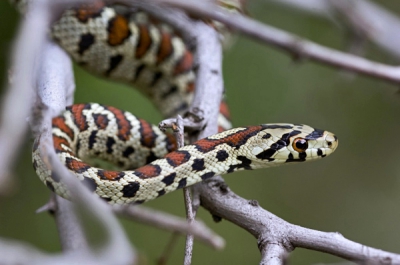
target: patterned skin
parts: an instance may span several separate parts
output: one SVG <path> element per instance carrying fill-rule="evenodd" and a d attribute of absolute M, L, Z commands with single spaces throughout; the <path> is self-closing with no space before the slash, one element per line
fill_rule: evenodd
<path fill-rule="evenodd" d="M 336 136 L 329 132 L 312 128 L 306 125 L 282 124 L 264 124 L 256 126 L 235 128 L 203 139 L 174 151 L 176 145 L 174 138 L 161 132 L 158 128 L 128 113 L 112 107 L 91 103 L 93 104 L 75 104 L 62 115 L 53 119 L 53 139 L 56 152 L 66 167 L 103 199 L 112 204 L 141 203 L 181 188 L 186 187 L 219 174 L 227 174 L 238 170 L 262 168 L 296 162 L 310 161 L 325 157 L 335 151 L 338 144 Z M 70 199 L 69 193 L 59 179 L 55 179 L 41 157 L 37 141 L 33 151 L 33 164 L 38 175 L 49 188 L 65 198 Z M 93 167 L 80 159 L 96 156 L 117 164 L 125 168 L 140 167 L 134 170 L 119 171 L 109 170 Z M 156 158 L 160 158 L 150 163 L 148 162 Z"/>

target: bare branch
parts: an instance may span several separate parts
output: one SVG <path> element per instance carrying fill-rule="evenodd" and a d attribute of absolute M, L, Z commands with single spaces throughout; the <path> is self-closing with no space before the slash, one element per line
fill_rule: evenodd
<path fill-rule="evenodd" d="M 66 104 L 71 100 L 71 88 L 66 85 L 71 84 L 72 70 L 70 62 L 64 51 L 53 43 L 47 43 L 43 53 L 43 64 L 38 67 L 44 67 L 38 76 L 38 99 L 36 103 L 36 112 L 41 114 L 31 118 L 31 122 L 35 137 L 36 138 L 40 137 L 39 149 L 43 160 L 48 162 L 48 166 L 52 170 L 52 174 L 62 180 L 71 192 L 73 199 L 79 203 L 78 209 L 84 210 L 85 214 L 92 215 L 101 227 L 107 239 L 103 244 L 103 250 L 101 255 L 93 255 L 90 250 L 86 248 L 87 244 L 80 226 L 80 220 L 82 217 L 82 212 L 75 217 L 75 209 L 71 203 L 61 199 L 56 199 L 58 210 L 56 213 L 56 218 L 61 239 L 62 245 L 65 249 L 72 251 L 79 251 L 83 256 L 90 255 L 95 260 L 103 255 L 108 255 L 109 260 L 105 257 L 101 257 L 103 264 L 111 263 L 111 256 L 106 253 L 120 252 L 116 261 L 114 256 L 112 259 L 114 263 L 125 264 L 133 260 L 133 251 L 122 229 L 107 205 L 94 196 L 62 165 L 57 156 L 53 147 L 51 135 L 51 118 L 61 110 L 65 109 Z M 54 62 L 55 66 L 50 69 L 48 63 L 50 59 Z"/>
<path fill-rule="evenodd" d="M 373 42 L 384 50 L 400 59 L 400 52 L 398 48 L 400 44 L 400 19 L 395 14 L 373 2 L 365 0 L 347 0 L 345 1 L 339 0 L 270 0 L 267 2 L 298 9 L 304 12 L 325 17 L 341 24 L 342 23 L 337 17 L 337 11 L 334 5 L 338 5 L 347 4 L 351 5 L 351 10 L 352 16 L 359 18 L 363 23 L 367 23 L 367 27 L 363 27 L 366 31 L 368 39 Z M 359 21 L 347 20 L 350 24 L 353 22 L 358 25 L 349 25 L 356 28 L 359 26 Z"/>
<path fill-rule="evenodd" d="M 196 221 L 190 224 L 184 220 L 178 217 L 165 213 L 145 208 L 135 205 L 129 205 L 125 206 L 113 206 L 113 211 L 117 214 L 123 217 L 149 225 L 153 226 L 170 231 L 182 233 L 190 233 L 192 234 L 201 241 L 217 249 L 222 249 L 225 243 L 223 239 L 214 233 L 206 226 L 200 221 Z"/>
<path fill-rule="evenodd" d="M 285 256 L 296 247 L 301 247 L 321 251 L 347 259 L 352 261 L 371 264 L 387 264 L 382 261 L 390 261 L 390 264 L 400 264 L 400 255 L 365 246 L 347 239 L 337 233 L 327 233 L 305 228 L 291 224 L 261 208 L 256 201 L 251 201 L 243 199 L 232 192 L 221 179 L 215 179 L 204 182 L 200 187 L 201 191 L 201 200 L 202 206 L 209 210 L 212 214 L 228 220 L 245 229 L 258 239 L 258 244 L 266 264 L 282 264 Z M 277 263 L 276 259 L 281 260 L 281 263 Z"/>
<path fill-rule="evenodd" d="M 158 2 L 181 8 L 191 13 L 219 21 L 223 23 L 230 28 L 254 39 L 281 49 L 288 52 L 295 58 L 303 58 L 308 59 L 328 65 L 380 79 L 394 83 L 400 83 L 400 68 L 391 66 L 384 64 L 371 61 L 364 58 L 349 54 L 325 47 L 284 31 L 261 23 L 238 14 L 230 13 L 205 2 L 176 0 L 157 0 Z"/>
<path fill-rule="evenodd" d="M 43 43 L 46 38 L 46 31 L 49 25 L 50 18 L 41 3 L 43 2 L 37 2 L 32 7 L 32 12 L 26 16 L 25 21 L 20 27 L 18 36 L 13 47 L 11 68 L 12 76 L 12 82 L 7 89 L 1 105 L 0 134 L 0 172 L 0 190 L 3 194 L 8 188 L 8 182 L 10 181 L 11 169 L 20 147 L 23 142 L 21 138 L 26 134 L 27 126 L 26 120 L 30 113 L 32 105 L 33 91 L 33 85 L 35 74 L 32 67 L 35 61 L 36 57 L 42 50 Z M 14 111 L 17 104 L 19 111 Z"/>

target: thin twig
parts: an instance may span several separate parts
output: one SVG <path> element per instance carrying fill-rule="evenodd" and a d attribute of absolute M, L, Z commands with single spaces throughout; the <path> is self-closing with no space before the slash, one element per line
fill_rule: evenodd
<path fill-rule="evenodd" d="M 213 232 L 205 225 L 201 221 L 196 221 L 190 224 L 181 218 L 165 213 L 153 210 L 135 205 L 128 205 L 126 206 L 113 206 L 112 208 L 115 213 L 125 218 L 163 229 L 170 231 L 177 232 L 183 234 L 191 233 L 199 240 L 211 246 L 216 249 L 222 249 L 224 246 L 224 240 Z"/>

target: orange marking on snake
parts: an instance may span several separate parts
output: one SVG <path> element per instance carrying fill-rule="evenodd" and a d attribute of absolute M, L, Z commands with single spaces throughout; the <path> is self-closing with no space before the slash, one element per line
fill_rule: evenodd
<path fill-rule="evenodd" d="M 150 35 L 150 33 L 148 27 L 144 25 L 140 25 L 138 26 L 139 30 L 139 40 L 136 49 L 135 57 L 141 59 L 139 58 L 143 57 L 150 47 L 152 42 Z"/>
<path fill-rule="evenodd" d="M 120 15 L 117 15 L 111 20 L 110 21 L 107 29 L 109 33 L 108 36 L 108 43 L 112 46 L 116 46 L 122 44 L 131 34 L 129 27 L 129 21 L 124 16 Z"/>
<path fill-rule="evenodd" d="M 192 69 L 193 67 L 193 56 L 191 52 L 187 50 L 185 50 L 184 54 L 180 61 L 179 61 L 175 67 L 174 71 L 174 75 L 178 75 L 182 73 L 186 72 Z"/>
<path fill-rule="evenodd" d="M 81 173 L 85 172 L 90 166 L 87 164 L 81 161 L 76 160 L 72 158 L 70 158 L 66 160 L 66 164 L 67 168 L 71 170 L 76 172 Z"/>
<path fill-rule="evenodd" d="M 106 128 L 108 124 L 108 120 L 107 116 L 101 114 L 94 116 L 96 126 L 100 129 L 106 129 Z"/>
<path fill-rule="evenodd" d="M 251 126 L 246 128 L 242 131 L 239 131 L 233 134 L 220 139 L 213 139 L 205 138 L 198 141 L 194 143 L 198 150 L 205 153 L 210 151 L 214 149 L 217 145 L 225 143 L 232 147 L 238 148 L 244 144 L 245 144 L 248 139 L 258 133 L 263 127 L 261 126 Z"/>
<path fill-rule="evenodd" d="M 92 4 L 88 5 L 81 5 L 79 9 L 76 9 L 76 16 L 78 19 L 80 21 L 85 23 L 86 22 L 91 18 L 98 16 L 101 12 L 105 4 L 104 5 L 103 1 L 97 1 Z"/>
<path fill-rule="evenodd" d="M 53 145 L 56 151 L 59 152 L 65 152 L 65 151 L 62 145 L 65 145 L 66 147 L 70 147 L 70 144 L 67 139 L 66 139 L 62 137 L 53 135 Z"/>
<path fill-rule="evenodd" d="M 190 159 L 190 154 L 186 151 L 177 151 L 169 153 L 164 157 L 171 166 L 176 167 L 186 162 Z"/>
<path fill-rule="evenodd" d="M 67 125 L 66 125 L 65 121 L 65 117 L 61 116 L 53 118 L 52 123 L 53 129 L 54 127 L 58 128 L 66 134 L 67 134 L 70 139 L 73 140 L 74 136 L 74 133 L 72 129 Z"/>
<path fill-rule="evenodd" d="M 103 170 L 101 175 L 105 177 L 106 179 L 110 180 L 114 180 L 119 177 L 120 172 L 119 171 Z"/>
<path fill-rule="evenodd" d="M 120 110 L 114 107 L 108 106 L 109 107 L 105 107 L 105 108 L 114 114 L 117 121 L 118 131 L 118 135 L 119 139 L 126 141 L 127 140 L 130 138 L 131 134 L 130 135 L 131 126 L 130 122 L 127 120 L 123 112 L 123 111 Z"/>
<path fill-rule="evenodd" d="M 162 62 L 172 54 L 173 50 L 172 44 L 171 41 L 171 35 L 168 33 L 162 32 L 161 35 L 161 40 L 159 48 L 157 55 L 157 64 L 159 64 Z"/>
<path fill-rule="evenodd" d="M 149 164 L 150 165 L 146 165 L 135 170 L 135 174 L 139 175 L 143 179 L 155 177 L 159 175 L 161 171 L 161 168 L 158 166 L 153 165 Z"/>
<path fill-rule="evenodd" d="M 87 129 L 86 117 L 84 116 L 82 112 L 85 108 L 85 104 L 75 104 L 77 105 L 73 105 L 70 110 L 72 112 L 75 124 L 77 125 L 80 131 L 83 131 Z"/>
<path fill-rule="evenodd" d="M 176 150 L 177 149 L 177 145 L 176 138 L 173 134 L 167 134 L 166 137 L 167 137 L 166 139 L 167 145 L 166 143 L 166 148 L 168 151 L 168 153 Z"/>
<path fill-rule="evenodd" d="M 140 141 L 142 145 L 147 147 L 151 148 L 155 146 L 155 140 L 157 136 L 153 130 L 151 124 L 148 122 L 142 119 L 139 119 L 140 125 L 140 131 L 141 137 Z"/>

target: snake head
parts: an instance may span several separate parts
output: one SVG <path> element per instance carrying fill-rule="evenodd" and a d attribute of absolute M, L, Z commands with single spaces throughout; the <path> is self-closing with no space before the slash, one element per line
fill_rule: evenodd
<path fill-rule="evenodd" d="M 270 166 L 288 162 L 300 162 L 309 161 L 325 157 L 334 152 L 338 145 L 338 139 L 334 134 L 324 130 L 316 129 L 306 125 L 298 124 L 283 124 L 265 124 L 261 125 L 263 128 L 252 141 L 249 145 L 249 151 L 251 154 L 254 162 L 252 164 L 253 168 L 262 167 L 266 167 L 265 162 L 268 161 Z"/>

